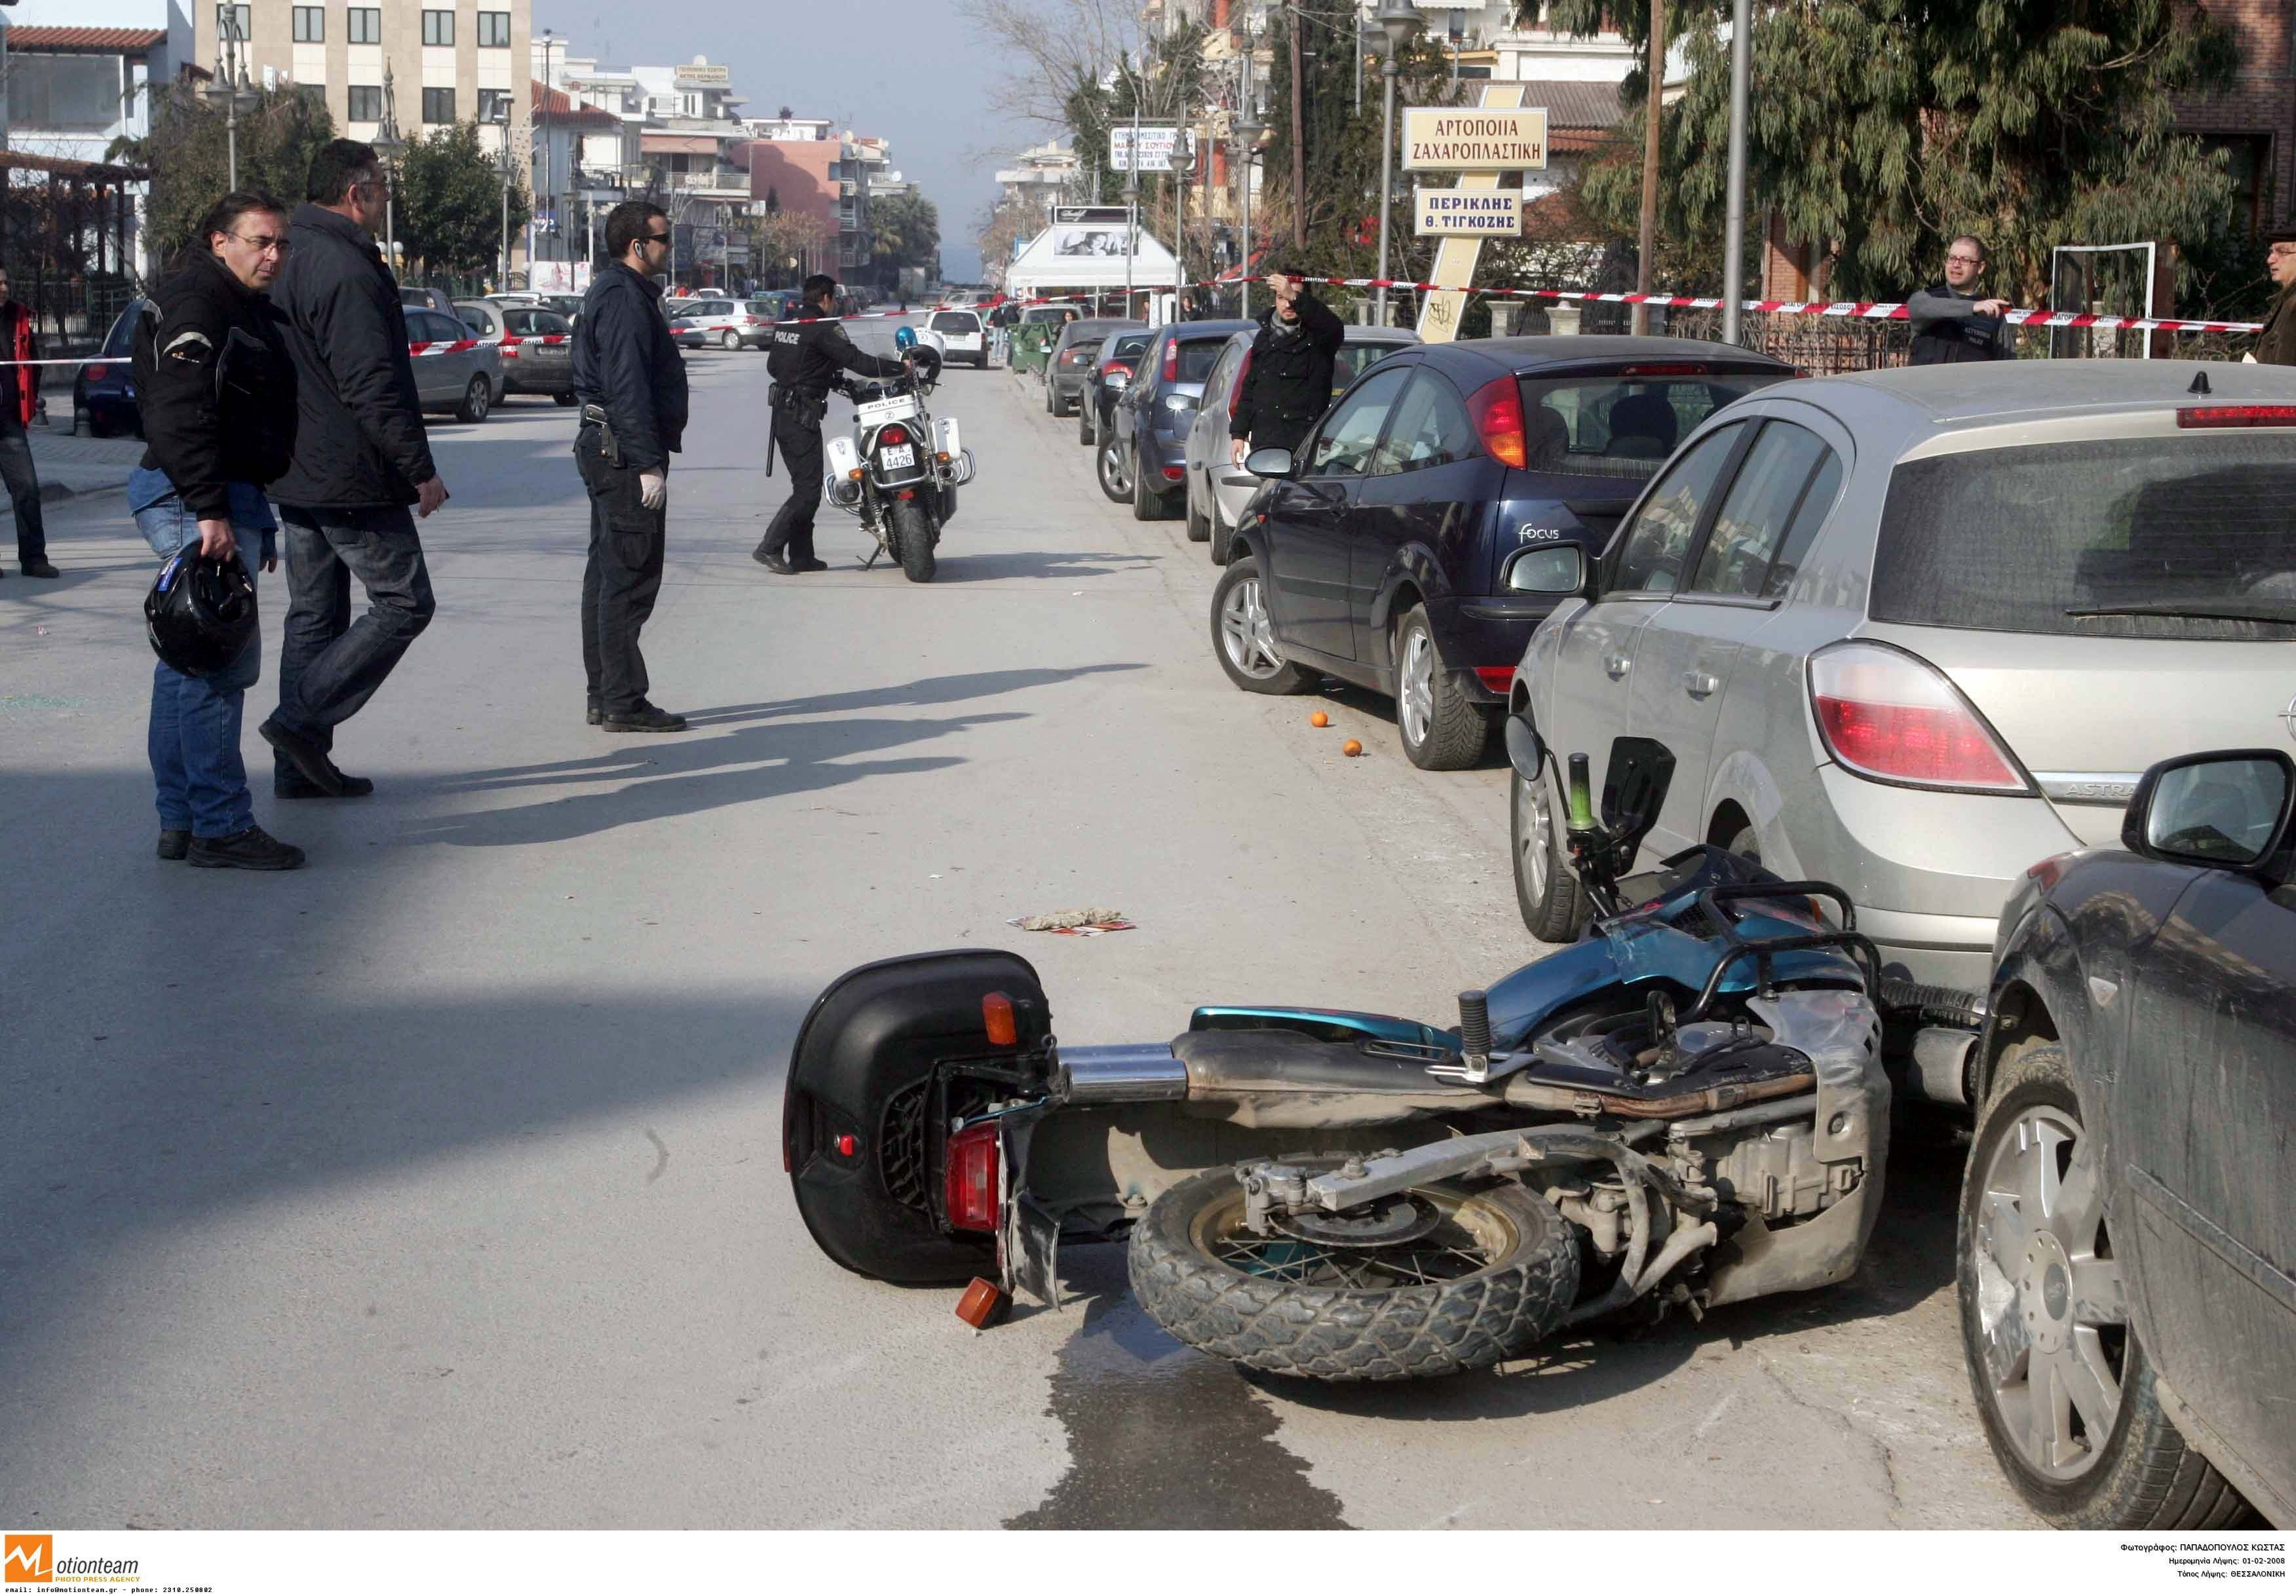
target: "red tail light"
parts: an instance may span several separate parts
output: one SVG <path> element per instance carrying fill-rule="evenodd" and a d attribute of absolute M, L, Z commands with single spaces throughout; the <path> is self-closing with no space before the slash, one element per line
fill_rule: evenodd
<path fill-rule="evenodd" d="M 1099 373 L 1103 378 L 1119 373 L 1128 378 L 1132 375 L 1132 367 L 1128 363 L 1120 361 L 1111 361 L 1103 364 L 1100 368 Z"/>
<path fill-rule="evenodd" d="M 1161 372 L 1162 379 L 1166 383 L 1178 381 L 1179 368 L 1177 340 L 1167 340 L 1162 353 Z"/>
<path fill-rule="evenodd" d="M 1702 363 L 1665 363 L 1629 365 L 1620 372 L 1621 378 L 1651 378 L 1705 375 L 1710 368 Z"/>
<path fill-rule="evenodd" d="M 1233 420 L 1243 387 L 1248 380 L 1253 354 L 1252 349 L 1247 348 L 1246 354 L 1239 368 L 1237 377 L 1229 395 L 1227 404 L 1227 413 Z"/>
<path fill-rule="evenodd" d="M 1167 480 L 1177 482 L 1185 480 L 1185 472 L 1184 467 L 1167 466 L 1162 468 L 1162 474 Z"/>
<path fill-rule="evenodd" d="M 1515 377 L 1509 375 L 1496 379 L 1476 391 L 1468 401 L 1470 415 L 1488 455 L 1519 470 L 1528 465 L 1524 413 Z"/>
<path fill-rule="evenodd" d="M 2180 408 L 2177 413 L 2177 426 L 2185 429 L 2203 429 L 2270 426 L 2296 426 L 2296 406 L 2274 405 L 2226 405 Z"/>
<path fill-rule="evenodd" d="M 1820 653 L 1810 661 L 1810 691 L 1818 724 L 1829 751 L 1846 770 L 1873 779 L 1915 785 L 1995 792 L 2024 792 L 2030 790 L 2009 755 L 1976 712 L 1942 674 L 1914 656 L 1867 643 L 1848 643 Z"/>
<path fill-rule="evenodd" d="M 86 380 L 92 382 L 102 381 L 108 373 L 108 367 L 101 364 L 94 364 L 84 368 Z"/>
<path fill-rule="evenodd" d="M 999 1203 L 999 1135 L 997 1125 L 991 1122 L 972 1126 L 952 1136 L 946 1146 L 945 1204 L 948 1222 L 955 1229 L 993 1233 L 997 1227 Z"/>
<path fill-rule="evenodd" d="M 879 444 L 883 445 L 899 445 L 906 443 L 910 438 L 906 430 L 898 423 L 886 425 L 879 436 Z"/>

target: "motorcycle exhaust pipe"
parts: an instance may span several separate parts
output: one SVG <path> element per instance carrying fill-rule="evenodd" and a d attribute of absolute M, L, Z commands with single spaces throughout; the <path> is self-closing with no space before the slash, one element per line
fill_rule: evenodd
<path fill-rule="evenodd" d="M 1071 1106 L 1103 1106 L 1127 1103 L 1185 1100 L 1189 1094 L 1188 1070 L 1167 1044 L 1061 1047 L 1053 1076 L 1054 1093 Z"/>

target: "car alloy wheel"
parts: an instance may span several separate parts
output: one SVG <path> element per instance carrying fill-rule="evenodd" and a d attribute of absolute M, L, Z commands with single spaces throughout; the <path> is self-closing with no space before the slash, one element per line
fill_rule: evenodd
<path fill-rule="evenodd" d="M 1418 748 L 1427 741 L 1434 719 L 1434 652 L 1431 641 L 1423 630 L 1413 629 L 1406 634 L 1404 656 L 1398 675 L 1398 708 L 1403 736 L 1409 745 Z"/>
<path fill-rule="evenodd" d="M 720 348 L 730 351 L 738 349 L 742 344 L 739 333 L 729 329 L 721 332 L 719 339 Z"/>
<path fill-rule="evenodd" d="M 1271 620 L 1262 600 L 1260 581 L 1255 577 L 1236 582 L 1230 590 L 1221 611 L 1222 644 L 1231 664 L 1239 674 L 1256 681 L 1272 679 L 1287 667 L 1274 634 Z"/>
<path fill-rule="evenodd" d="M 1511 779 L 1512 799 L 1516 810 L 1517 873 L 1522 894 L 1534 903 L 1545 901 L 1554 854 L 1546 806 L 1538 786 L 1516 773 Z"/>
<path fill-rule="evenodd" d="M 1103 492 L 1111 499 L 1128 502 L 1132 497 L 1131 479 L 1123 464 L 1121 448 L 1112 440 L 1103 447 L 1099 463 Z"/>
<path fill-rule="evenodd" d="M 2092 1142 L 2073 1113 L 2046 1102 L 2029 1104 L 1990 1144 L 1972 1238 L 1976 1305 L 1984 1341 L 1977 1383 L 2004 1435 L 2034 1474 L 2051 1481 L 2072 1481 L 2089 1472 L 2104 1454 L 2121 1408 L 2127 1320 L 2122 1274 L 2105 1228 L 2104 1195 Z"/>

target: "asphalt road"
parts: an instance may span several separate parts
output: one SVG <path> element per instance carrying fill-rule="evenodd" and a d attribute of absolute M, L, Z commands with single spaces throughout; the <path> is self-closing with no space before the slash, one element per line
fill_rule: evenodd
<path fill-rule="evenodd" d="M 1079 1302 L 975 1336 L 952 1316 L 954 1293 L 886 1289 L 820 1258 L 796 1220 L 776 1154 L 781 1071 L 803 1006 L 842 969 L 890 953 L 972 943 L 1019 948 L 1044 972 L 1065 1039 L 1164 1038 L 1197 1002 L 1276 998 L 1447 1017 L 1456 994 L 1530 957 L 1509 888 L 1502 768 L 1433 777 L 1410 769 L 1378 700 L 1335 692 L 1330 731 L 1308 727 L 1310 701 L 1238 695 L 1210 657 L 1204 552 L 1100 497 L 1073 431 L 1006 372 L 955 372 L 941 393 L 980 460 L 931 587 L 858 566 L 862 535 L 825 512 L 823 575 L 776 581 L 747 558 L 786 482 L 762 478 L 763 356 L 694 355 L 696 421 L 674 473 L 668 577 L 645 642 L 659 701 L 695 719 L 685 738 L 609 738 L 584 725 L 575 611 L 586 527 L 564 412 L 530 399 L 434 434 L 454 502 L 424 526 L 439 614 L 336 750 L 378 793 L 342 806 L 275 803 L 258 779 L 258 820 L 311 852 L 309 870 L 274 878 L 157 864 L 144 733 L 150 660 L 137 611 L 152 563 L 113 503 L 60 506 L 51 526 L 62 582 L 0 584 L 0 795 L 11 860 L 0 913 L 0 1519 L 12 1527 L 807 1526 L 2005 1526 L 2027 1525 L 1980 1438 L 1952 1323 L 1950 1212 L 1959 1152 L 1903 1138 L 1882 1231 L 1858 1278 L 1838 1289 L 1568 1344 L 1490 1377 L 1369 1391 L 1258 1382 L 1176 1346 L 1131 1304 L 1115 1248 L 1064 1255 Z M 1140 929 L 1093 940 L 1022 935 L 1007 917 L 1087 904 L 1119 906 Z M 249 695 L 251 767 L 278 641 L 274 587 L 265 683 Z"/>

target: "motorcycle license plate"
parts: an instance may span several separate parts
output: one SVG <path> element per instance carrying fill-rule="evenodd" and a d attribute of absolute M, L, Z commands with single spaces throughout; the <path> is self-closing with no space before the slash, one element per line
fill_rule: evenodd
<path fill-rule="evenodd" d="M 857 422 L 863 426 L 874 426 L 889 421 L 906 419 L 919 413 L 916 399 L 910 396 L 898 396 L 859 405 L 856 410 Z"/>
<path fill-rule="evenodd" d="M 880 463 L 887 469 L 913 468 L 915 463 L 915 450 L 913 445 L 888 446 L 880 452 Z"/>

